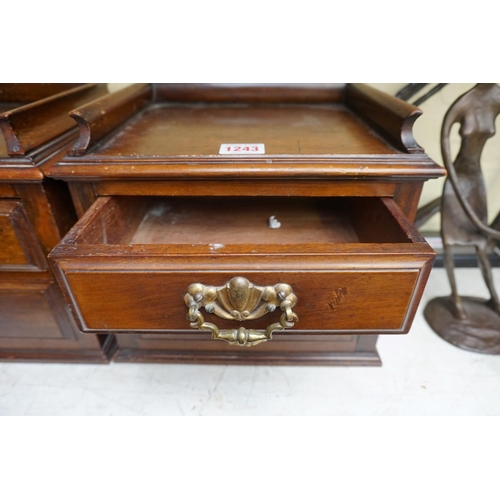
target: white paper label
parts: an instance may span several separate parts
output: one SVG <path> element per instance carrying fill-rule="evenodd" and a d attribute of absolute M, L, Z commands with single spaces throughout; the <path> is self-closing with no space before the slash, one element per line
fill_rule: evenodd
<path fill-rule="evenodd" d="M 244 155 L 261 154 L 265 154 L 265 144 L 223 144 L 220 146 L 219 155 Z"/>

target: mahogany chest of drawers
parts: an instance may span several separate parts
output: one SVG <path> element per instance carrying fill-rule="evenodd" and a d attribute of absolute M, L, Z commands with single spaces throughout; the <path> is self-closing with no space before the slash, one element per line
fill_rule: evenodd
<path fill-rule="evenodd" d="M 75 325 L 48 264 L 47 255 L 77 220 L 75 212 L 67 186 L 62 182 L 45 177 L 45 168 L 64 154 L 77 137 L 76 125 L 67 112 L 108 92 L 105 85 L 43 84 L 0 84 L 0 229 L 0 360 L 66 361 L 107 362 L 114 339 L 108 335 L 101 336 L 82 334 Z"/>
<path fill-rule="evenodd" d="M 331 364 L 379 365 L 375 344 L 378 333 L 408 333 L 434 259 L 434 253 L 412 225 L 423 181 L 443 174 L 443 170 L 428 157 L 412 137 L 412 124 L 421 112 L 417 108 L 364 85 L 210 85 L 136 84 L 80 107 L 70 114 L 79 125 L 79 137 L 67 155 L 48 166 L 47 175 L 68 183 L 80 219 L 50 254 L 56 277 L 80 329 L 89 334 L 113 334 L 117 341 L 116 361 Z"/>

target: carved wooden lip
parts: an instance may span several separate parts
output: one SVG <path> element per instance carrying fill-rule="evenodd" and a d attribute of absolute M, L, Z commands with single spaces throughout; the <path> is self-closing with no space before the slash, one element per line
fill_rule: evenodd
<path fill-rule="evenodd" d="M 66 157 L 48 169 L 48 175 L 57 178 L 106 179 L 151 179 L 160 178 L 164 179 L 209 178 L 285 178 L 326 178 L 349 179 L 379 178 L 387 181 L 391 180 L 411 178 L 415 180 L 436 178 L 444 175 L 446 171 L 425 154 L 400 154 L 394 155 L 361 156 L 357 155 L 314 155 L 310 156 L 286 155 L 234 158 L 221 157 L 216 155 L 201 157 L 108 157 L 104 160 L 98 156 L 88 155 L 81 157 Z"/>
<path fill-rule="evenodd" d="M 360 155 L 318 154 L 302 155 L 298 154 L 252 155 L 240 155 L 236 156 L 226 155 L 171 155 L 165 156 L 161 155 L 121 156 L 112 156 L 90 153 L 83 157 L 65 157 L 58 165 L 90 165 L 105 160 L 107 164 L 133 163 L 137 165 L 173 163 L 184 164 L 210 163 L 221 164 L 246 164 L 261 165 L 305 163 L 315 163 L 322 164 L 327 163 L 359 166 L 364 163 L 368 166 L 375 164 L 392 164 L 425 165 L 439 167 L 427 154 L 380 154 Z"/>

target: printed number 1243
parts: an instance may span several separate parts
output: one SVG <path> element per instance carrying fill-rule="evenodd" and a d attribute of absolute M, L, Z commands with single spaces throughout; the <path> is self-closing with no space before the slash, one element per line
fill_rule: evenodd
<path fill-rule="evenodd" d="M 222 144 L 219 151 L 219 154 L 265 154 L 265 148 L 264 144 Z"/>

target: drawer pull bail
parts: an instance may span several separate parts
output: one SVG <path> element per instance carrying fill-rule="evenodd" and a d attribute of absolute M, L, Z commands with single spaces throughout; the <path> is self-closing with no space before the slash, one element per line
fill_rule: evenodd
<path fill-rule="evenodd" d="M 255 285 L 245 278 L 241 277 L 235 277 L 221 287 L 208 286 L 200 283 L 194 283 L 189 286 L 184 301 L 188 309 L 187 319 L 191 322 L 190 327 L 212 332 L 212 338 L 223 340 L 229 343 L 249 347 L 272 339 L 273 332 L 293 327 L 298 320 L 298 315 L 291 309 L 297 304 L 297 298 L 290 285 L 283 283 L 263 287 Z M 225 319 L 240 321 L 254 320 L 274 311 L 279 307 L 283 312 L 278 322 L 271 324 L 263 331 L 248 329 L 241 327 L 229 330 L 220 330 L 215 324 L 206 322 L 200 310 L 202 307 L 207 312 Z"/>

